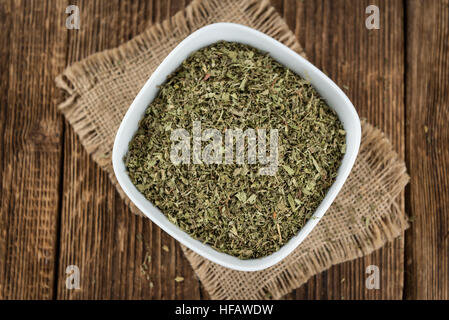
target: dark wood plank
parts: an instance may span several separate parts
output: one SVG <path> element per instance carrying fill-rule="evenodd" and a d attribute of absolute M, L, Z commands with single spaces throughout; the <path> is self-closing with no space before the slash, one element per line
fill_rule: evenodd
<path fill-rule="evenodd" d="M 158 228 L 141 218 L 133 217 L 117 196 L 104 175 L 91 161 L 69 128 L 66 137 L 65 183 L 62 222 L 62 237 L 58 292 L 59 298 L 184 298 L 194 298 L 199 296 L 198 285 L 177 244 Z M 315 1 L 296 2 L 290 1 L 274 1 L 275 7 L 283 13 L 288 23 L 296 32 L 307 52 L 310 60 L 325 71 L 341 86 L 348 87 L 347 92 L 362 116 L 381 126 L 389 135 L 400 154 L 404 155 L 404 114 L 402 78 L 403 74 L 403 21 L 402 4 L 399 0 L 393 4 L 381 3 L 381 14 L 386 17 L 380 31 L 367 31 L 364 26 L 366 2 L 353 6 L 347 2 Z M 398 240 L 368 257 L 344 264 L 316 277 L 289 298 L 398 298 L 402 297 L 403 261 L 403 240 Z M 127 7 L 116 10 L 118 3 L 84 2 L 82 6 L 87 7 L 89 13 L 81 20 L 88 24 L 75 35 L 70 35 L 69 48 L 69 62 L 75 61 L 93 52 L 116 45 L 138 33 L 143 25 L 142 11 L 154 21 L 159 21 L 173 13 L 173 3 L 151 2 L 148 6 L 138 3 L 139 14 Z M 82 279 L 91 279 L 80 291 L 69 291 L 64 288 L 64 274 L 65 266 L 72 263 L 80 265 Z M 377 292 L 364 289 L 365 267 L 371 264 L 380 265 L 382 272 L 382 289 Z M 138 273 L 140 266 L 132 261 L 143 261 L 147 250 L 153 259 L 147 281 Z M 187 280 L 182 284 L 176 284 L 171 280 L 178 274 L 185 276 Z M 107 26 L 97 24 L 100 16 L 108 22 Z M 163 244 L 169 246 L 169 252 L 160 249 Z M 384 101 L 391 101 L 391 108 L 385 105 Z M 132 233 L 142 236 L 133 238 Z M 150 289 L 150 280 L 155 287 Z"/>
<path fill-rule="evenodd" d="M 71 128 L 67 124 L 64 152 L 64 188 L 61 221 L 61 237 L 58 287 L 57 298 L 62 299 L 175 299 L 195 299 L 200 297 L 199 283 L 175 240 L 163 232 L 148 220 L 132 214 L 120 198 L 106 175 L 88 156 Z M 135 1 L 129 2 L 104 0 L 96 1 L 70 1 L 79 5 L 81 10 L 81 30 L 69 32 L 68 51 L 68 64 L 72 63 L 98 51 L 114 47 L 140 33 L 147 24 L 161 21 L 182 7 L 185 2 L 147 1 Z M 72 263 L 80 268 L 81 290 L 68 290 L 65 286 L 65 268 Z M 143 275 L 140 269 L 147 256 L 151 256 L 151 263 L 145 263 Z M 179 275 L 185 277 L 185 282 L 175 283 L 174 278 Z M 163 246 L 168 246 L 168 252 L 163 250 Z"/>
<path fill-rule="evenodd" d="M 366 0 L 360 1 L 307 0 L 296 1 L 273 1 L 274 5 L 283 15 L 292 30 L 294 30 L 310 61 L 327 74 L 345 91 L 355 106 L 360 116 L 381 128 L 391 140 L 397 152 L 404 158 L 405 152 L 404 73 L 404 10 L 402 1 L 375 1 L 380 9 L 381 26 L 379 30 L 368 30 L 365 26 L 365 8 L 372 3 Z M 338 265 L 312 279 L 305 285 L 287 297 L 297 299 L 401 299 L 403 291 L 404 266 L 404 239 L 399 239 L 366 257 Z M 369 290 L 365 289 L 366 267 L 372 264 L 379 266 L 381 274 L 381 290 Z M 404 210 L 404 200 L 402 195 L 401 205 Z"/>
<path fill-rule="evenodd" d="M 51 299 L 54 294 L 55 262 L 57 247 L 56 237 L 57 231 L 61 156 L 62 126 L 62 117 L 56 113 L 57 91 L 54 84 L 54 77 L 64 68 L 66 39 L 65 22 L 62 14 L 65 9 L 60 2 L 47 1 L 0 1 L 0 27 L 2 34 L 0 38 L 0 102 L 0 247 L 0 299 Z"/>
<path fill-rule="evenodd" d="M 115 1 L 78 1 L 83 15 L 81 31 L 65 30 L 63 13 L 67 2 L 50 2 L 2 1 L 0 5 L 0 24 L 6 36 L 1 38 L 2 67 L 1 82 L 0 161 L 1 165 L 0 264 L 0 298 L 50 298 L 54 295 L 53 284 L 57 228 L 58 190 L 60 171 L 62 122 L 55 111 L 55 92 L 53 77 L 60 72 L 65 59 L 65 37 L 69 35 L 67 63 L 71 63 L 97 51 L 115 46 L 139 33 L 147 23 L 162 20 L 184 6 L 184 1 L 119 2 Z M 61 222 L 61 255 L 59 261 L 58 298 L 196 298 L 205 296 L 175 241 L 146 220 L 132 215 L 120 199 L 104 174 L 88 157 L 71 129 L 67 126 L 64 142 L 64 183 Z M 425 297 L 448 298 L 448 266 L 447 251 L 448 235 L 446 166 L 437 166 L 447 152 L 447 132 L 439 119 L 447 119 L 447 91 L 438 84 L 447 84 L 447 48 L 443 41 L 447 36 L 447 0 L 427 8 L 413 1 L 408 10 L 411 49 L 408 53 L 409 68 L 407 72 L 408 93 L 407 114 L 412 116 L 407 128 L 408 163 L 412 171 L 412 178 L 410 211 L 419 219 L 408 236 L 407 298 Z M 380 31 L 367 31 L 364 26 L 366 2 L 272 1 L 295 31 L 312 62 L 325 71 L 339 84 L 344 87 L 362 115 L 385 130 L 400 154 L 404 156 L 404 113 L 402 77 L 404 73 L 403 14 L 402 2 L 380 2 L 382 24 Z M 316 277 L 289 298 L 400 298 L 402 294 L 403 262 L 403 240 L 399 239 L 371 256 L 338 266 Z M 365 267 L 370 264 L 380 265 L 382 273 L 381 291 L 369 291 L 364 288 Z M 81 269 L 81 291 L 65 290 L 65 266 L 76 263 Z M 149 252 L 153 261 L 148 273 L 150 280 L 140 274 L 140 263 Z M 431 56 L 420 45 L 424 40 L 435 46 Z M 181 284 L 174 284 L 173 277 L 183 275 L 187 280 Z M 424 8 L 437 22 L 423 19 Z M 416 187 L 423 180 L 430 193 Z M 416 74 L 426 74 L 424 82 L 418 82 Z M 436 110 L 426 109 L 426 105 L 436 105 Z M 416 62 L 427 59 L 424 67 Z M 419 160 L 414 154 L 423 155 L 424 161 Z M 170 248 L 168 252 L 161 249 L 164 244 Z M 429 218 L 425 212 L 436 213 Z M 435 264 L 422 263 L 430 259 Z"/>
<path fill-rule="evenodd" d="M 448 126 L 449 114 L 449 1 L 412 1 L 407 2 L 407 70 L 406 75 L 407 91 L 406 95 L 407 131 L 407 162 L 411 177 L 411 182 L 408 190 L 409 198 L 408 210 L 414 219 L 411 230 L 406 233 L 407 244 L 406 259 L 406 286 L 405 297 L 411 299 L 449 299 L 449 138 Z"/>

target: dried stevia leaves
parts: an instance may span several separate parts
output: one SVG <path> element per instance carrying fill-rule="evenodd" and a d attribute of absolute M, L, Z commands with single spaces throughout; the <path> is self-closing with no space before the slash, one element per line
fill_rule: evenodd
<path fill-rule="evenodd" d="M 161 86 L 159 94 L 149 106 L 129 147 L 125 161 L 131 180 L 141 192 L 167 216 L 169 220 L 197 239 L 223 252 L 245 259 L 266 256 L 276 251 L 301 229 L 317 208 L 335 179 L 342 158 L 345 152 L 345 132 L 337 116 L 309 83 L 258 50 L 238 43 L 220 42 L 193 53 Z M 276 176 L 263 176 L 258 174 L 259 164 L 186 164 L 174 165 L 170 160 L 171 141 L 170 136 L 173 129 L 184 128 L 191 133 L 193 121 L 200 121 L 203 129 L 214 128 L 223 132 L 227 129 L 239 128 L 243 129 L 252 128 L 279 129 L 279 167 Z"/>

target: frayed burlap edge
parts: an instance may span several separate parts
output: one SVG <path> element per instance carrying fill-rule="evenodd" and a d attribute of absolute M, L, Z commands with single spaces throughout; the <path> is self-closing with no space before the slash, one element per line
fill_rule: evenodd
<path fill-rule="evenodd" d="M 64 102 L 59 105 L 59 110 L 63 113 L 78 135 L 85 149 L 100 166 L 105 167 L 111 165 L 110 161 L 112 149 L 112 140 L 107 144 L 99 135 L 96 125 L 75 101 L 80 94 L 79 89 L 74 87 L 74 83 L 82 83 L 84 88 L 92 88 L 99 82 L 95 74 L 100 71 L 115 68 L 123 61 L 134 59 L 137 53 L 146 52 L 150 54 L 153 49 L 164 44 L 164 39 L 176 38 L 180 41 L 199 28 L 212 23 L 223 22 L 217 14 L 217 10 L 231 10 L 239 14 L 233 16 L 229 22 L 239 23 L 248 25 L 267 34 L 276 39 L 300 54 L 306 56 L 295 36 L 267 0 L 259 1 L 207 0 L 209 1 L 194 1 L 183 10 L 159 24 L 155 24 L 139 35 L 119 47 L 94 54 L 83 60 L 72 65 L 66 69 L 56 79 L 57 86 L 67 92 L 69 96 Z M 166 56 L 160 56 L 161 62 Z"/>
<path fill-rule="evenodd" d="M 400 160 L 388 141 L 380 131 L 363 121 L 362 126 L 362 143 L 359 156 L 352 173 L 339 195 L 320 223 L 303 243 L 288 257 L 272 268 L 258 272 L 246 273 L 230 270 L 217 265 L 184 248 L 186 256 L 211 297 L 219 299 L 256 299 L 270 297 L 278 298 L 298 287 L 311 277 L 335 264 L 354 259 L 370 253 L 401 234 L 408 226 L 405 215 L 396 201 L 408 180 L 404 163 Z M 112 182 L 133 213 L 141 214 L 122 191 L 114 175 L 111 162 L 111 153 L 116 129 L 132 100 L 151 73 L 173 48 L 165 42 L 170 39 L 175 44 L 197 29 L 207 24 L 224 21 L 244 24 L 259 30 L 282 42 L 299 53 L 304 54 L 294 35 L 268 1 L 203 0 L 195 1 L 184 10 L 160 24 L 154 25 L 132 40 L 117 48 L 95 54 L 67 68 L 55 81 L 69 96 L 60 104 L 59 108 L 73 127 L 85 149 L 102 168 L 107 171 Z M 384 194 L 380 197 L 367 199 L 367 204 L 352 205 L 355 193 L 350 191 L 350 187 L 367 187 L 376 186 Z M 107 91 L 109 95 L 102 100 L 101 83 L 112 80 L 120 81 L 127 80 L 123 98 Z M 123 78 L 123 73 L 131 72 L 124 67 L 140 62 L 142 57 L 151 57 L 153 62 L 147 63 L 144 75 L 128 74 L 130 78 Z M 329 240 L 323 231 L 337 225 L 341 232 Z M 344 210 L 354 210 L 356 221 L 346 228 L 348 214 Z M 98 118 L 107 113 L 116 114 L 112 121 L 101 122 Z M 358 221 L 362 217 L 368 220 L 369 214 L 373 217 L 369 224 Z M 370 176 L 369 183 L 357 181 L 362 176 Z M 380 207 L 367 214 L 369 205 Z M 109 109 L 108 103 L 114 105 L 116 109 Z"/>
<path fill-rule="evenodd" d="M 316 235 L 322 231 L 319 224 L 297 249 L 279 264 L 265 270 L 256 272 L 245 272 L 231 271 L 210 261 L 203 258 L 188 248 L 184 248 L 185 253 L 195 271 L 212 298 L 217 299 L 262 299 L 271 298 L 278 299 L 305 283 L 311 277 L 330 268 L 331 266 L 367 255 L 380 248 L 387 242 L 391 241 L 402 234 L 409 227 L 407 218 L 397 203 L 398 198 L 409 180 L 404 162 L 400 160 L 389 141 L 380 130 L 375 128 L 364 120 L 362 124 L 362 142 L 358 158 L 350 177 L 344 188 L 350 188 L 351 176 L 357 175 L 363 166 L 372 171 L 371 182 L 366 187 L 381 182 L 388 194 L 388 205 L 390 209 L 379 215 L 377 219 L 370 222 L 356 232 L 349 234 L 334 241 L 325 241 L 315 246 Z M 223 286 L 232 273 L 233 282 L 249 284 L 251 288 L 246 287 L 244 292 L 233 292 Z M 332 218 L 332 213 L 339 210 L 334 203 L 323 219 Z M 345 194 L 342 189 L 335 202 Z M 307 250 L 307 254 L 303 254 L 303 250 Z"/>

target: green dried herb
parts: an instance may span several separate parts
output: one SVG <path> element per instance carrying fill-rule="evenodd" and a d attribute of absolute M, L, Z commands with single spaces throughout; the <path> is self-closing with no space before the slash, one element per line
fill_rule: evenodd
<path fill-rule="evenodd" d="M 303 227 L 321 202 L 327 191 L 334 181 L 345 150 L 345 132 L 337 116 L 309 83 L 265 54 L 251 47 L 239 43 L 220 42 L 193 53 L 161 86 L 158 95 L 148 107 L 130 144 L 125 160 L 130 178 L 140 192 L 166 215 L 168 219 L 192 236 L 222 252 L 244 259 L 262 257 L 277 251 Z M 262 165 L 258 162 L 254 164 L 173 164 L 170 158 L 170 151 L 173 143 L 170 139 L 172 131 L 181 127 L 192 133 L 193 121 L 201 121 L 202 129 L 217 129 L 224 134 L 226 129 L 277 129 L 279 133 L 279 168 L 275 176 L 257 174 Z"/>
<path fill-rule="evenodd" d="M 143 277 L 144 275 L 147 280 L 151 280 L 149 270 L 151 263 L 151 255 L 147 252 L 144 258 L 143 262 L 140 267 L 141 274 Z"/>

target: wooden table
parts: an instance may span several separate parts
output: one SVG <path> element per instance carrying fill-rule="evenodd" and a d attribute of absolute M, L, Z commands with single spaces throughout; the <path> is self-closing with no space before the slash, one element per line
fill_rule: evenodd
<path fill-rule="evenodd" d="M 173 239 L 147 220 L 133 215 L 120 199 L 104 172 L 89 158 L 72 129 L 56 109 L 63 96 L 55 86 L 54 79 L 66 66 L 95 52 L 116 46 L 140 33 L 146 26 L 163 20 L 184 7 L 187 1 L 49 0 L 0 0 L 0 7 L 0 241 L 0 299 L 39 299 L 199 299 L 208 297 L 183 255 L 179 246 Z M 324 0 L 271 1 L 285 19 L 305 49 L 309 59 L 345 90 L 361 116 L 383 129 L 407 165 L 412 180 L 402 196 L 401 206 L 413 220 L 411 228 L 399 239 L 366 257 L 336 266 L 314 278 L 285 298 L 293 299 L 449 299 L 449 40 L 449 0 L 425 0 Z M 81 12 L 81 30 L 67 30 L 65 8 L 71 4 L 79 5 Z M 379 290 L 368 290 L 365 286 L 367 265 L 378 265 L 382 281 Z M 68 290 L 65 286 L 67 265 L 77 265 L 80 270 L 81 290 Z M 380 30 L 367 30 L 365 7 L 375 3 L 380 9 Z M 153 257 L 148 280 L 141 273 L 141 265 L 147 252 Z M 178 283 L 173 280 L 182 275 L 186 281 Z M 161 248 L 168 245 L 168 252 Z"/>

